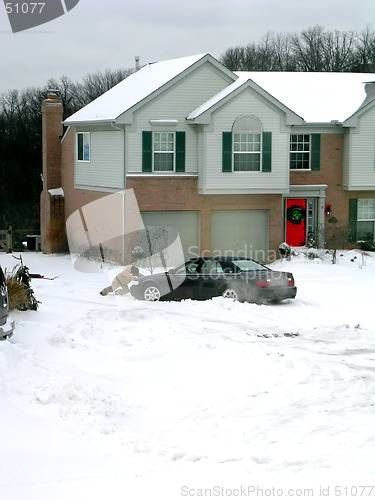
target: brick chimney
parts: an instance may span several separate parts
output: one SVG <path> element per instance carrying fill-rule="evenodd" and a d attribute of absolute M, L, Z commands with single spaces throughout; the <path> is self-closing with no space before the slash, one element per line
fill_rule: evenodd
<path fill-rule="evenodd" d="M 365 84 L 365 88 L 366 96 L 364 101 L 361 105 L 360 107 L 367 105 L 367 104 L 375 99 L 375 82 L 370 82 L 372 81 L 368 82 L 364 82 Z"/>
<path fill-rule="evenodd" d="M 41 247 L 42 251 L 49 253 L 58 251 L 56 242 L 59 238 L 59 233 L 63 232 L 60 238 L 65 239 L 64 208 L 64 198 L 60 194 L 56 195 L 55 192 L 61 192 L 61 153 L 61 136 L 63 132 L 63 105 L 54 92 L 49 91 L 47 97 L 42 103 L 41 109 L 42 115 L 42 171 L 43 189 L 41 195 Z"/>

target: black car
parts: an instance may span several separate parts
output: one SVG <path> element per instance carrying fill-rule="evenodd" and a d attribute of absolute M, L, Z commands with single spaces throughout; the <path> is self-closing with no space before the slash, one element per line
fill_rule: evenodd
<path fill-rule="evenodd" d="M 211 257 L 209 258 L 194 258 L 166 272 L 150 275 L 134 280 L 130 288 L 130 294 L 137 299 L 149 301 L 190 299 L 201 300 L 206 300 L 214 297 L 221 296 L 235 300 L 253 302 L 277 301 L 295 298 L 297 291 L 292 273 L 275 271 L 251 259 L 235 257 Z"/>
<path fill-rule="evenodd" d="M 13 335 L 14 327 L 14 322 L 9 316 L 8 294 L 6 282 L 4 274 L 2 269 L 0 266 L 0 340 L 4 340 L 11 337 Z"/>

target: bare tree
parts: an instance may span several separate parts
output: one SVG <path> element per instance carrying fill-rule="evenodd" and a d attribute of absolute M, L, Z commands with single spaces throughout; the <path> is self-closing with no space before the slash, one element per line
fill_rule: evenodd
<path fill-rule="evenodd" d="M 354 33 L 349 31 L 345 32 L 333 31 L 335 32 L 328 32 L 323 35 L 322 42 L 322 51 L 324 71 L 337 72 L 341 72 L 350 71 L 353 63 L 353 51 L 356 37 Z"/>
<path fill-rule="evenodd" d="M 77 85 L 77 94 L 80 106 L 84 106 L 98 97 L 126 78 L 135 71 L 131 69 L 126 70 L 122 69 L 112 71 L 107 69 L 103 72 L 98 72 L 86 75 L 83 80 L 83 83 Z"/>
<path fill-rule="evenodd" d="M 324 29 L 320 26 L 316 26 L 303 31 L 300 35 L 296 34 L 292 35 L 293 50 L 296 58 L 297 66 L 297 71 L 321 71 L 324 69 L 323 64 L 323 35 Z"/>
<path fill-rule="evenodd" d="M 224 66 L 233 71 L 245 70 L 244 63 L 244 53 L 246 49 L 242 47 L 232 47 L 227 49 L 221 58 L 221 61 Z"/>
<path fill-rule="evenodd" d="M 272 70 L 277 71 L 296 71 L 296 65 L 295 56 L 293 50 L 292 39 L 290 34 L 286 35 L 280 33 L 276 33 L 273 38 L 273 46 L 272 46 L 274 62 Z"/>
<path fill-rule="evenodd" d="M 370 27 L 368 27 L 356 37 L 354 56 L 353 59 L 353 65 L 351 71 L 356 72 L 375 72 L 375 33 L 370 31 Z"/>
<path fill-rule="evenodd" d="M 221 62 L 231 70 L 264 71 L 294 71 L 357 72 L 375 72 L 375 34 L 368 28 L 359 35 L 352 31 L 328 31 L 318 25 L 304 30 L 300 33 L 283 34 L 270 32 L 257 44 L 252 43 L 244 47 L 237 47 L 228 49 L 221 58 Z"/>
<path fill-rule="evenodd" d="M 133 72 L 133 69 L 101 72 L 86 77 L 87 91 L 84 84 L 75 83 L 65 76 L 60 79 L 51 78 L 43 88 L 32 87 L 21 91 L 15 90 L 8 91 L 0 95 L 0 176 L 2 180 L 0 184 L 0 226 L 5 227 L 11 224 L 15 227 L 28 229 L 34 231 L 39 231 L 39 210 L 40 194 L 42 186 L 40 177 L 42 170 L 41 160 L 42 156 L 41 123 L 41 103 L 47 94 L 47 89 L 57 89 L 64 106 L 64 118 L 70 115 Z"/>
<path fill-rule="evenodd" d="M 133 257 L 141 261 L 141 266 L 149 270 L 152 275 L 155 269 L 161 265 L 166 269 L 167 266 L 166 261 L 167 259 L 166 250 L 168 246 L 168 229 L 163 226 L 146 226 L 144 230 L 138 232 L 134 237 L 131 243 L 134 247 L 132 253 Z"/>

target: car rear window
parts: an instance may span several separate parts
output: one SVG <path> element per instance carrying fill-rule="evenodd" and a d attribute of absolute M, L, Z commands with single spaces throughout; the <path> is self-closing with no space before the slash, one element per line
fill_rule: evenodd
<path fill-rule="evenodd" d="M 265 270 L 266 268 L 262 265 L 254 261 L 250 260 L 236 260 L 231 262 L 238 268 L 242 271 L 248 271 Z"/>

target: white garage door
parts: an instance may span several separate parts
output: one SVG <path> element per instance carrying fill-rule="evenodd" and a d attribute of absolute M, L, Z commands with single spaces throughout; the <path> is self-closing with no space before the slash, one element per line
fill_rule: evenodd
<path fill-rule="evenodd" d="M 167 254 L 169 266 L 180 264 L 182 260 L 199 255 L 200 248 L 199 227 L 199 212 L 195 211 L 167 211 L 165 212 L 142 212 L 143 221 L 145 226 L 150 227 L 162 227 L 167 228 L 169 237 L 168 243 L 170 246 Z M 180 236 L 178 241 L 172 241 L 177 233 Z M 171 227 L 175 231 L 170 231 Z M 181 245 L 183 254 L 181 254 Z M 182 244 L 179 245 L 179 240 Z"/>
<path fill-rule="evenodd" d="M 268 235 L 269 233 L 268 210 L 241 210 L 239 211 L 213 211 L 211 214 L 211 251 L 214 256 L 219 254 L 231 256 L 236 256 L 252 258 L 260 262 L 266 262 L 267 260 L 269 242 Z"/>

